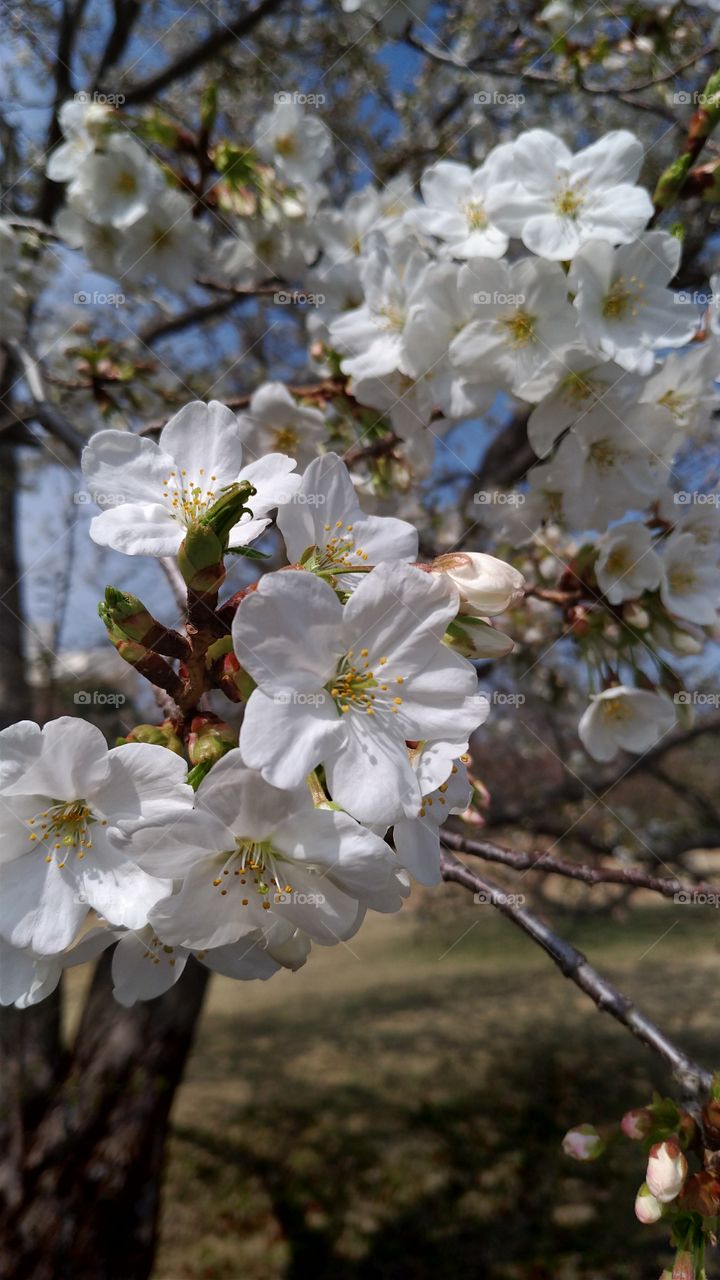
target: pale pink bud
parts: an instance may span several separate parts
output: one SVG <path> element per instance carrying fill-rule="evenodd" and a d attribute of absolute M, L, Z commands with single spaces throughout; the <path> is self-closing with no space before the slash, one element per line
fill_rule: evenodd
<path fill-rule="evenodd" d="M 565 1154 L 578 1161 L 585 1162 L 597 1159 L 605 1151 L 605 1143 L 595 1127 L 589 1124 L 584 1124 L 568 1131 L 563 1139 L 562 1147 Z"/>
<path fill-rule="evenodd" d="M 692 1255 L 686 1251 L 679 1251 L 676 1255 L 675 1261 L 672 1272 L 672 1280 L 695 1280 L 695 1273 Z"/>
<path fill-rule="evenodd" d="M 524 576 L 514 567 L 499 559 L 486 553 L 458 552 L 445 554 L 435 558 L 430 567 L 433 572 L 444 574 L 459 591 L 462 606 L 469 606 L 480 615 L 489 616 L 501 613 L 522 596 L 525 584 Z"/>
<path fill-rule="evenodd" d="M 653 1195 L 662 1203 L 669 1203 L 677 1197 L 683 1186 L 688 1170 L 687 1162 L 678 1145 L 674 1140 L 670 1140 L 655 1144 L 650 1150 L 646 1175 L 647 1183 Z"/>
<path fill-rule="evenodd" d="M 624 1135 L 633 1140 L 639 1140 L 647 1136 L 652 1127 L 652 1117 L 646 1108 L 636 1108 L 625 1113 L 621 1122 L 621 1129 Z"/>
<path fill-rule="evenodd" d="M 649 1225 L 658 1221 L 662 1215 L 663 1209 L 660 1203 L 652 1193 L 645 1182 L 638 1191 L 635 1202 L 635 1214 L 638 1220 L 645 1225 Z"/>

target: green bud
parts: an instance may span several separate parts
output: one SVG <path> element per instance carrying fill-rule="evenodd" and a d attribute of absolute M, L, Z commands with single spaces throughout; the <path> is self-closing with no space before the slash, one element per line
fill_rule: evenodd
<path fill-rule="evenodd" d="M 186 740 L 189 758 L 193 765 L 217 763 L 227 752 L 238 745 L 238 733 L 212 713 L 202 713 L 192 719 Z"/>
<path fill-rule="evenodd" d="M 166 721 L 160 725 L 142 724 L 134 727 L 126 737 L 118 739 L 118 745 L 136 742 L 162 746 L 181 756 L 184 755 L 182 740 L 178 735 L 171 721 Z"/>
<path fill-rule="evenodd" d="M 216 501 L 204 514 L 200 519 L 200 524 L 211 528 L 223 545 L 223 551 L 227 549 L 227 543 L 231 530 L 239 521 L 244 513 L 253 514 L 251 510 L 246 504 L 248 499 L 256 494 L 256 489 L 247 481 L 227 486 Z"/>
<path fill-rule="evenodd" d="M 198 524 L 189 530 L 178 552 L 178 566 L 185 582 L 189 588 L 199 595 L 211 594 L 219 590 L 224 580 L 225 572 L 223 561 L 223 545 L 212 529 L 204 525 Z"/>

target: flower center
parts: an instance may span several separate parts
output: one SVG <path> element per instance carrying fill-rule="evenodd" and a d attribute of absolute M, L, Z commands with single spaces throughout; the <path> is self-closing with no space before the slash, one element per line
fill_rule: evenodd
<path fill-rule="evenodd" d="M 592 462 L 597 469 L 604 472 L 612 470 L 616 463 L 618 458 L 618 452 L 612 441 L 605 439 L 600 439 L 591 444 L 589 450 L 589 456 Z"/>
<path fill-rule="evenodd" d="M 296 430 L 287 426 L 272 429 L 273 449 L 280 452 L 293 452 L 298 446 L 300 442 L 299 436 Z"/>
<path fill-rule="evenodd" d="M 499 322 L 500 327 L 508 333 L 513 347 L 518 348 L 537 342 L 537 336 L 534 329 L 536 318 L 525 311 L 519 310 L 508 317 L 502 318 Z"/>
<path fill-rule="evenodd" d="M 673 568 L 668 575 L 669 582 L 672 590 L 680 595 L 693 590 L 697 581 L 697 577 L 695 572 L 692 567 L 686 564 Z"/>
<path fill-rule="evenodd" d="M 616 279 L 602 301 L 602 314 L 607 319 L 622 319 L 629 313 L 632 318 L 637 317 L 639 306 L 645 305 L 639 295 L 646 286 L 634 275 L 627 280 L 622 275 Z"/>
<path fill-rule="evenodd" d="M 124 195 L 131 195 L 135 193 L 138 185 L 136 176 L 131 170 L 124 170 L 119 173 L 115 182 L 115 186 L 118 193 Z"/>
<path fill-rule="evenodd" d="M 489 220 L 485 211 L 483 203 L 479 200 L 469 200 L 463 205 L 462 210 L 466 219 L 467 224 L 469 231 L 478 231 L 485 230 L 489 224 Z"/>
<path fill-rule="evenodd" d="M 320 576 L 333 576 L 338 573 L 364 568 L 364 564 L 368 558 L 367 552 L 355 546 L 352 524 L 346 524 L 339 519 L 334 525 L 324 524 L 324 532 L 329 535 L 322 546 L 317 545 L 309 550 L 302 559 L 303 568 Z"/>
<path fill-rule="evenodd" d="M 274 145 L 275 150 L 279 156 L 290 158 L 296 154 L 297 149 L 295 135 L 289 134 L 276 138 Z"/>
<path fill-rule="evenodd" d="M 389 332 L 402 332 L 404 327 L 405 319 L 404 315 L 398 306 L 389 302 L 388 304 L 377 311 L 377 322 L 382 329 Z"/>
<path fill-rule="evenodd" d="M 691 396 L 669 388 L 658 400 L 658 404 L 667 408 L 677 419 L 682 419 L 685 414 L 685 407 Z"/>
<path fill-rule="evenodd" d="M 202 467 L 199 471 L 197 481 L 188 478 L 186 470 L 181 470 L 179 474 L 173 470 L 163 482 L 163 498 L 169 500 L 172 514 L 178 521 L 186 526 L 194 524 L 215 501 L 216 494 L 214 488 L 205 488 L 207 481 Z M 217 482 L 217 476 L 213 474 L 209 478 L 211 483 Z"/>
<path fill-rule="evenodd" d="M 617 722 L 623 721 L 631 717 L 631 709 L 622 698 L 612 698 L 603 700 L 603 711 L 605 718 Z"/>
<path fill-rule="evenodd" d="M 586 400 L 593 398 L 599 399 L 598 389 L 586 372 L 570 372 L 563 381 L 562 386 L 563 398 L 574 406 L 582 405 Z"/>
<path fill-rule="evenodd" d="M 618 575 L 624 574 L 630 567 L 629 557 L 627 551 L 623 548 L 618 548 L 609 555 L 606 564 L 606 568 L 611 574 Z"/>
<path fill-rule="evenodd" d="M 271 906 L 270 895 L 273 894 L 275 903 L 282 901 L 283 896 L 293 892 L 292 886 L 281 873 L 281 865 L 288 861 L 268 840 L 257 840 L 251 837 L 235 836 L 236 848 L 228 853 L 221 853 L 218 859 L 223 860 L 219 875 L 213 877 L 213 887 L 218 888 L 221 896 L 227 896 L 231 885 L 236 886 L 240 892 L 240 905 L 248 906 L 251 900 L 247 895 L 251 892 L 259 896 L 263 910 L 269 910 Z"/>
<path fill-rule="evenodd" d="M 404 684 L 405 676 L 395 675 L 393 682 L 382 670 L 389 660 L 383 655 L 373 664 L 367 648 L 362 648 L 356 658 L 353 650 L 348 650 L 339 663 L 334 678 L 326 687 L 341 713 L 356 711 L 371 715 L 389 712 L 396 715 L 402 702 L 401 696 L 387 697 L 391 692 L 391 684 Z"/>
<path fill-rule="evenodd" d="M 585 203 L 585 196 L 581 192 L 569 186 L 559 192 L 555 198 L 554 205 L 555 210 L 559 215 L 575 219 Z"/>
<path fill-rule="evenodd" d="M 72 801 L 54 801 L 47 809 L 28 820 L 29 840 L 45 849 L 45 861 L 50 863 L 57 854 L 59 868 L 64 867 L 68 855 L 75 854 L 81 861 L 85 856 L 86 852 L 92 848 L 89 827 L 98 821 L 84 798 Z M 107 826 L 107 820 L 101 820 L 101 826 Z"/>

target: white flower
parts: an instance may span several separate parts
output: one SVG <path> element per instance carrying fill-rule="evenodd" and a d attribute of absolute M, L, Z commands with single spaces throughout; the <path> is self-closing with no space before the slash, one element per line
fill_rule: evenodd
<path fill-rule="evenodd" d="M 599 762 L 609 761 L 622 749 L 638 753 L 646 751 L 674 726 L 675 720 L 673 705 L 665 695 L 618 684 L 595 696 L 581 718 L 578 728 L 580 738 L 589 755 Z"/>
<path fill-rule="evenodd" d="M 450 814 L 463 812 L 469 804 L 472 792 L 468 781 L 466 766 L 458 758 L 466 749 L 467 743 L 434 742 L 413 754 L 412 760 L 423 795 L 422 804 L 417 818 L 402 819 L 394 824 L 393 841 L 401 863 L 420 884 L 435 885 L 441 881 L 439 828 Z"/>
<path fill-rule="evenodd" d="M 345 814 L 329 807 L 315 809 L 306 783 L 281 792 L 245 765 L 241 752 L 235 748 L 218 763 L 197 790 L 197 810 L 173 823 L 168 829 L 145 827 L 130 838 L 130 851 L 142 867 L 156 875 L 171 875 L 181 886 L 150 913 L 150 922 L 164 943 L 208 950 L 237 942 L 283 944 L 299 929 L 318 942 L 329 944 L 348 938 L 358 930 L 368 906 L 378 905 L 381 910 L 398 910 L 406 888 L 388 844 Z"/>
<path fill-rule="evenodd" d="M 647 381 L 639 398 L 641 403 L 655 403 L 667 408 L 672 415 L 678 428 L 685 435 L 695 435 L 701 439 L 708 438 L 712 431 L 711 418 L 720 398 L 712 383 L 720 368 L 720 351 L 717 342 L 708 340 L 692 347 L 690 351 L 670 354 L 658 370 Z"/>
<path fill-rule="evenodd" d="M 545 457 L 551 450 L 556 440 L 571 426 L 583 418 L 585 414 L 599 403 L 604 403 L 609 411 L 621 418 L 627 406 L 638 401 L 642 384 L 641 379 L 623 369 L 613 361 L 598 363 L 585 348 L 566 350 L 551 367 L 560 374 L 559 380 L 537 405 L 528 419 L 528 439 L 538 457 Z"/>
<path fill-rule="evenodd" d="M 711 295 L 709 313 L 709 321 L 710 329 L 713 334 L 720 335 L 720 273 L 715 273 L 710 278 Z"/>
<path fill-rule="evenodd" d="M 82 162 L 68 188 L 68 199 L 73 209 L 89 220 L 123 229 L 130 226 L 148 212 L 165 187 L 162 171 L 149 157 L 141 145 L 130 135 L 114 133 L 104 141 L 102 151 L 96 150 Z"/>
<path fill-rule="evenodd" d="M 40 1002 L 56 989 L 64 969 L 85 963 L 94 958 L 114 940 L 114 934 L 109 929 L 99 928 L 88 931 L 78 944 L 68 951 L 48 956 L 37 955 L 31 949 L 15 947 L 0 937 L 0 1005 L 5 1006 L 13 1004 L 18 1008 L 27 1008 Z"/>
<path fill-rule="evenodd" d="M 242 467 L 241 430 L 235 415 L 221 403 L 194 401 L 184 407 L 163 428 L 157 444 L 134 433 L 109 430 L 96 433 L 83 453 L 82 466 L 89 489 L 105 510 L 91 522 L 90 533 L 94 541 L 131 555 L 167 556 L 176 554 L 188 530 L 219 496 L 224 488 L 238 481 L 249 481 L 257 491 L 248 504 L 254 517 L 244 515 L 230 535 L 230 546 L 246 545 L 260 535 L 270 522 L 267 512 L 290 498 L 300 485 L 300 477 L 291 474 L 295 459 L 274 453 Z"/>
<path fill-rule="evenodd" d="M 462 610 L 490 616 L 504 612 L 523 596 L 525 581 L 523 575 L 512 566 L 496 557 L 485 553 L 454 552 L 439 556 L 432 563 L 432 571 L 446 576 L 460 594 Z"/>
<path fill-rule="evenodd" d="M 186 766 L 180 758 L 162 747 L 134 743 L 109 750 L 98 728 L 77 719 L 62 717 L 40 728 L 29 720 L 18 723 L 0 733 L 0 835 L 2 839 L 2 864 L 0 868 L 0 934 L 15 946 L 32 948 L 38 955 L 54 954 L 69 946 L 91 907 L 111 922 L 133 928 L 144 925 L 149 910 L 171 887 L 146 874 L 113 847 L 109 838 L 118 821 L 173 820 L 193 803 L 193 792 L 185 783 Z"/>
<path fill-rule="evenodd" d="M 310 461 L 317 454 L 317 448 L 326 435 L 324 415 L 320 410 L 298 404 L 282 382 L 272 382 L 261 385 L 252 395 L 247 413 L 238 414 L 238 420 L 245 445 L 254 457 L 273 451 L 290 454 L 300 464 Z"/>
<path fill-rule="evenodd" d="M 669 475 L 673 424 L 668 411 L 660 407 L 638 406 L 625 410 L 621 419 L 603 402 L 599 402 L 569 432 L 562 441 L 549 467 L 553 484 L 562 494 L 563 516 L 572 526 L 579 529 L 604 529 L 611 520 L 621 518 L 628 510 L 643 505 L 659 494 Z"/>
<path fill-rule="evenodd" d="M 654 549 L 654 543 L 650 530 L 642 523 L 634 521 L 613 527 L 600 538 L 598 544 L 599 553 L 595 565 L 595 572 L 599 587 L 611 604 L 618 604 L 625 600 L 633 600 L 640 596 L 644 590 L 654 590 L 659 584 L 661 576 L 661 562 Z"/>
<path fill-rule="evenodd" d="M 465 259 L 479 257 L 500 258 L 508 247 L 508 236 L 494 226 L 487 214 L 485 204 L 497 175 L 495 166 L 491 163 L 472 170 L 468 166 L 452 161 L 441 161 L 425 171 L 421 180 L 420 187 L 425 204 L 405 215 L 405 225 L 439 238 L 452 256 Z"/>
<path fill-rule="evenodd" d="M 116 270 L 123 281 L 140 282 L 150 277 L 170 289 L 181 291 L 191 285 L 200 263 L 207 252 L 209 240 L 207 226 L 192 217 L 193 202 L 183 193 L 168 188 L 153 200 L 148 212 L 124 232 Z"/>
<path fill-rule="evenodd" d="M 683 1187 L 688 1171 L 688 1162 L 676 1142 L 671 1139 L 653 1145 L 649 1153 L 646 1180 L 650 1193 L 662 1204 L 668 1203 L 676 1199 Z"/>
<path fill-rule="evenodd" d="M 698 325 L 699 313 L 694 303 L 665 287 L 678 270 L 682 252 L 681 242 L 663 231 L 651 231 L 633 242 L 616 249 L 598 240 L 587 243 L 573 260 L 568 280 L 586 339 L 624 368 L 648 375 L 653 369 L 655 350 L 662 347 L 680 347 L 690 340 Z"/>
<path fill-rule="evenodd" d="M 46 168 L 47 175 L 53 182 L 69 182 L 75 179 L 80 165 L 94 150 L 112 117 L 111 108 L 95 102 L 72 99 L 62 104 L 58 114 L 58 122 L 65 140 L 54 149 L 49 157 Z"/>
<path fill-rule="evenodd" d="M 414 20 L 423 23 L 431 0 L 395 0 L 389 5 L 383 0 L 341 0 L 343 10 L 348 13 L 362 12 L 388 36 L 392 38 L 401 36 Z"/>
<path fill-rule="evenodd" d="M 254 144 L 259 155 L 274 166 L 279 174 L 291 184 L 307 185 L 314 182 L 332 159 L 332 141 L 330 131 L 317 114 L 306 112 L 296 102 L 278 102 L 272 112 L 262 114 L 257 121 L 254 134 Z"/>
<path fill-rule="evenodd" d="M 460 269 L 457 288 L 474 296 L 476 318 L 462 328 L 450 345 L 450 362 L 470 381 L 487 382 L 493 373 L 499 373 L 506 379 L 509 388 L 521 395 L 524 386 L 562 348 L 570 345 L 577 336 L 577 320 L 567 299 L 567 282 L 561 267 L 555 264 L 526 258 L 512 264 L 486 259 L 477 260 Z"/>
<path fill-rule="evenodd" d="M 662 575 L 660 587 L 660 596 L 668 612 L 682 619 L 701 625 L 711 625 L 717 621 L 717 613 L 720 608 L 720 570 L 714 552 L 699 545 L 692 533 L 679 531 L 672 534 L 660 547 L 662 558 Z"/>
<path fill-rule="evenodd" d="M 367 515 L 360 506 L 347 467 L 335 453 L 329 453 L 313 461 L 304 473 L 299 491 L 278 513 L 277 524 L 284 539 L 290 564 L 303 561 L 304 567 L 321 576 L 331 577 L 344 590 L 353 592 L 364 575 L 346 571 L 369 568 L 385 560 L 415 560 L 418 555 L 418 533 L 412 525 L 396 518 Z"/>
<path fill-rule="evenodd" d="M 73 209 L 66 205 L 59 210 L 55 222 L 56 232 L 73 248 L 82 249 L 92 267 L 105 275 L 113 276 L 117 274 L 117 265 L 125 233 L 112 225 L 92 222 Z"/>
<path fill-rule="evenodd" d="M 233 625 L 234 652 L 259 685 L 249 699 L 241 732 L 241 746 L 245 759 L 275 786 L 296 787 L 312 769 L 322 762 L 332 798 L 362 821 L 390 823 L 401 816 L 417 816 L 423 795 L 407 755 L 406 740 L 452 740 L 471 733 L 488 716 L 488 700 L 477 694 L 474 668 L 441 643 L 447 625 L 457 613 L 458 600 L 438 578 L 404 564 L 388 561 L 364 577 L 343 609 L 332 588 L 314 575 L 297 571 L 268 574 L 238 608 Z"/>
<path fill-rule="evenodd" d="M 383 377 L 397 370 L 411 377 L 417 377 L 428 370 L 447 349 L 447 320 L 428 297 L 425 285 L 428 272 L 435 264 L 420 248 L 390 247 L 379 233 L 373 233 L 368 239 L 368 250 L 360 269 L 366 299 L 362 306 L 339 317 L 330 326 L 331 340 L 336 349 L 347 356 L 342 363 L 343 371 L 354 377 Z"/>
<path fill-rule="evenodd" d="M 520 237 L 528 249 L 541 257 L 553 260 L 569 260 L 588 240 L 600 240 L 620 245 L 632 241 L 645 226 L 654 211 L 648 192 L 635 185 L 643 159 L 643 147 L 638 138 L 624 130 L 612 131 L 574 156 L 558 137 L 542 129 L 533 129 L 520 136 L 513 144 L 511 155 L 512 175 L 508 181 L 492 184 L 487 203 L 489 216 L 507 235 Z"/>

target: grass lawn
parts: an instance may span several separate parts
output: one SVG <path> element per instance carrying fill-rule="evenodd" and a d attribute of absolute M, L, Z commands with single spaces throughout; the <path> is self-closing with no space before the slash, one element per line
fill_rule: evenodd
<path fill-rule="evenodd" d="M 656 1280 L 668 1257 L 663 1230 L 639 1226 L 633 1215 L 634 1193 L 643 1176 L 641 1150 L 623 1139 L 598 1165 L 580 1166 L 562 1156 L 560 1138 L 573 1123 L 619 1119 L 624 1109 L 648 1101 L 652 1084 L 667 1093 L 672 1083 L 652 1056 L 560 976 L 543 954 L 489 909 L 476 908 L 448 886 L 439 915 L 408 911 L 399 917 L 372 917 L 348 947 L 318 948 L 304 970 L 260 984 L 214 979 L 186 1079 L 174 1106 L 160 1249 L 153 1280 L 508 1280 Z M 701 930 L 694 911 L 670 905 L 619 922 L 588 917 L 561 921 L 567 936 L 706 1064 L 720 1063 L 719 939 L 716 912 L 706 911 Z"/>

